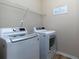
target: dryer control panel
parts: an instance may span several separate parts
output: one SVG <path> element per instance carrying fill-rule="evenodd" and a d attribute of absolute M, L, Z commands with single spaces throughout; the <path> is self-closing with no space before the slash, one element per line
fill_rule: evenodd
<path fill-rule="evenodd" d="M 45 27 L 34 27 L 34 29 L 39 30 L 45 30 Z"/>

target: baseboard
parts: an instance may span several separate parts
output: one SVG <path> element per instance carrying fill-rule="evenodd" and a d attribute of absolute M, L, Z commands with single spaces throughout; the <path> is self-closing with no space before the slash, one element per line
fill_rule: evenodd
<path fill-rule="evenodd" d="M 60 54 L 64 56 L 69 57 L 73 59 L 79 59 L 79 58 L 76 57 L 65 53 L 58 51 L 57 50 L 56 54 Z"/>

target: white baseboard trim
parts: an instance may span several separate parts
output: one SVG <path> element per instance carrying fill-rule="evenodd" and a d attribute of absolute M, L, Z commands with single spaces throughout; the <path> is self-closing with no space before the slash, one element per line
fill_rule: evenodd
<path fill-rule="evenodd" d="M 58 51 L 57 50 L 56 54 L 60 54 L 64 56 L 69 57 L 73 59 L 79 59 L 79 58 L 76 57 L 65 53 Z"/>

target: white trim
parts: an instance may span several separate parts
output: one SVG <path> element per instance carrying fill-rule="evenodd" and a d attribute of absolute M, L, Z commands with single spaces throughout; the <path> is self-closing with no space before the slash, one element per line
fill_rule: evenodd
<path fill-rule="evenodd" d="M 58 51 L 57 50 L 56 54 L 60 54 L 64 56 L 69 57 L 73 59 L 78 59 L 78 57 L 73 56 L 62 52 Z"/>
<path fill-rule="evenodd" d="M 24 6 L 17 4 L 13 3 L 9 1 L 3 0 L 1 0 L 0 3 L 0 4 L 5 5 L 16 8 L 23 10 L 27 10 L 28 8 L 29 11 L 42 16 L 46 16 L 43 14 L 41 13 L 43 12 L 40 12 L 34 11 L 30 9 L 27 7 L 25 8 Z"/>

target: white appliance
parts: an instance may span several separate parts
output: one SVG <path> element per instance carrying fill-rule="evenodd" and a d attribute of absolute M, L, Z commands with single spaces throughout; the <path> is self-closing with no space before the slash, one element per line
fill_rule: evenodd
<path fill-rule="evenodd" d="M 56 51 L 56 31 L 49 31 L 47 30 L 43 27 L 37 27 L 39 28 L 34 27 L 34 32 L 38 33 L 40 40 L 40 59 L 53 59 L 53 57 Z"/>
<path fill-rule="evenodd" d="M 39 42 L 38 35 L 34 33 L 32 34 L 28 34 L 25 28 L 0 28 L 0 59 L 39 59 Z"/>

